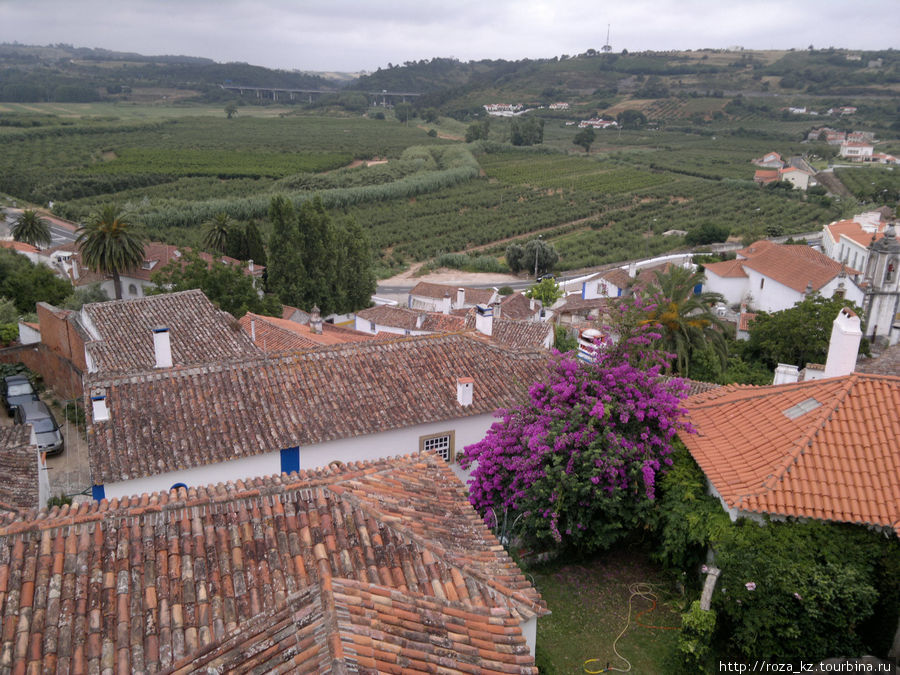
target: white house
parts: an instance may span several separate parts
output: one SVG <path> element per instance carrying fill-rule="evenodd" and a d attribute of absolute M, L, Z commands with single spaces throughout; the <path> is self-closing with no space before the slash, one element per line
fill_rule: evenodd
<path fill-rule="evenodd" d="M 780 154 L 774 151 L 766 154 L 762 157 L 751 160 L 751 163 L 757 166 L 768 168 L 781 169 L 784 165 L 784 161 Z"/>
<path fill-rule="evenodd" d="M 471 288 L 445 285 L 426 282 L 420 282 L 410 290 L 407 305 L 410 309 L 434 312 L 448 313 L 452 310 L 467 309 L 482 304 L 492 305 L 499 295 L 495 289 Z"/>
<path fill-rule="evenodd" d="M 854 141 L 846 141 L 841 144 L 840 151 L 840 156 L 846 158 L 853 160 L 862 161 L 871 160 L 873 155 L 874 149 L 873 145 L 870 143 Z"/>
<path fill-rule="evenodd" d="M 582 300 L 588 300 L 622 296 L 632 283 L 637 269 L 632 265 L 628 270 L 617 268 L 588 277 L 582 282 L 580 295 Z"/>
<path fill-rule="evenodd" d="M 709 264 L 705 266 L 706 280 L 704 284 L 704 291 L 721 293 L 730 304 L 745 303 L 755 310 L 773 312 L 790 308 L 813 290 L 828 298 L 838 293 L 858 304 L 862 302 L 863 292 L 851 276 L 842 264 L 806 246 L 779 245 L 765 240 L 761 240 L 737 252 L 737 260 Z"/>
<path fill-rule="evenodd" d="M 852 268 L 861 271 L 865 269 L 868 257 L 868 248 L 873 242 L 882 238 L 890 219 L 890 209 L 871 211 L 856 215 L 852 219 L 833 222 L 823 226 L 822 249 L 827 256 Z"/>
<path fill-rule="evenodd" d="M 524 399 L 529 385 L 543 375 L 548 353 L 541 349 L 506 348 L 459 333 L 351 343 L 277 357 L 252 356 L 184 366 L 165 357 L 167 333 L 155 341 L 159 366 L 85 377 L 86 399 L 90 400 L 88 438 L 91 471 L 96 499 L 228 480 L 325 466 L 334 461 L 349 462 L 423 451 L 438 452 L 458 470 L 455 458 L 462 448 L 481 439 L 493 421 L 494 410 L 514 405 Z"/>
<path fill-rule="evenodd" d="M 355 314 L 354 325 L 355 330 L 373 335 L 380 333 L 404 335 L 426 335 L 438 332 L 445 332 L 462 330 L 465 326 L 465 320 L 462 316 L 397 307 L 383 305 L 360 310 Z"/>

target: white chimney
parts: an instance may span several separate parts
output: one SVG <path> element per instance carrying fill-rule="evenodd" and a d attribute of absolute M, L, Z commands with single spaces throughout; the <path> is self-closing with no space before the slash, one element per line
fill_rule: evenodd
<path fill-rule="evenodd" d="M 442 312 L 445 314 L 449 314 L 451 309 L 451 300 L 449 291 L 447 291 L 444 296 Z"/>
<path fill-rule="evenodd" d="M 465 288 L 457 288 L 457 300 L 456 302 L 457 308 L 463 307 L 465 304 Z"/>
<path fill-rule="evenodd" d="M 253 259 L 249 259 L 248 262 L 248 271 L 252 274 L 255 270 L 255 268 Z"/>
<path fill-rule="evenodd" d="M 774 385 L 793 383 L 799 382 L 799 368 L 795 365 L 785 364 L 779 363 L 775 370 L 775 374 L 773 382 Z"/>
<path fill-rule="evenodd" d="M 91 396 L 92 406 L 92 416 L 94 422 L 106 421 L 110 419 L 109 411 L 107 407 L 105 394 L 101 393 L 97 393 Z"/>
<path fill-rule="evenodd" d="M 457 401 L 462 406 L 468 406 L 472 405 L 473 399 L 473 395 L 474 379 L 470 377 L 461 377 L 457 379 Z"/>
<path fill-rule="evenodd" d="M 423 314 L 418 314 L 416 318 L 416 327 L 417 329 L 421 329 L 424 323 L 426 316 Z"/>
<path fill-rule="evenodd" d="M 529 299 L 530 310 L 533 311 L 535 311 L 535 304 L 536 302 L 534 298 L 533 297 Z"/>
<path fill-rule="evenodd" d="M 493 313 L 491 308 L 485 305 L 476 305 L 475 324 L 476 330 L 488 336 L 492 336 L 493 322 Z"/>
<path fill-rule="evenodd" d="M 493 304 L 493 314 L 495 318 L 499 319 L 501 316 L 501 303 L 498 299 Z"/>
<path fill-rule="evenodd" d="M 628 271 L 628 276 L 633 279 L 636 275 L 636 263 L 633 262 L 629 264 Z"/>
<path fill-rule="evenodd" d="M 73 256 L 71 259 L 72 265 L 72 276 L 74 280 L 78 280 L 80 275 L 78 265 L 77 259 Z"/>
<path fill-rule="evenodd" d="M 824 375 L 826 378 L 847 375 L 853 372 L 855 368 L 859 347 L 862 336 L 860 321 L 859 317 L 847 307 L 841 309 L 833 323 Z"/>
<path fill-rule="evenodd" d="M 255 319 L 251 319 L 251 339 L 254 344 L 256 343 Z"/>
<path fill-rule="evenodd" d="M 157 327 L 152 329 L 153 334 L 155 358 L 156 361 L 155 368 L 169 368 L 173 366 L 169 330 L 167 327 Z"/>
<path fill-rule="evenodd" d="M 322 334 L 323 331 L 322 326 L 322 320 L 320 315 L 320 311 L 318 307 L 314 305 L 310 314 L 309 325 L 312 332 L 316 334 Z"/>

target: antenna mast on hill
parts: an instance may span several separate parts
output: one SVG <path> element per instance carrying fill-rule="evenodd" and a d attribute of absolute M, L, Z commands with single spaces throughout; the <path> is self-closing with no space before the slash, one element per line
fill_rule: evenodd
<path fill-rule="evenodd" d="M 603 45 L 602 50 L 603 52 L 608 53 L 612 51 L 612 48 L 610 44 L 610 24 L 608 24 L 608 30 L 606 43 Z"/>

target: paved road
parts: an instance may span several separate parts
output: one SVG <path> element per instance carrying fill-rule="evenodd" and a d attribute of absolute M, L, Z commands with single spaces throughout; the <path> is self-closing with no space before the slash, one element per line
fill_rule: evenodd
<path fill-rule="evenodd" d="M 40 216 L 49 223 L 52 240 L 51 247 L 62 245 L 75 241 L 77 225 L 42 212 Z M 10 237 L 10 228 L 15 221 L 22 213 L 22 209 L 7 208 L 5 222 L 0 222 L 0 237 Z"/>

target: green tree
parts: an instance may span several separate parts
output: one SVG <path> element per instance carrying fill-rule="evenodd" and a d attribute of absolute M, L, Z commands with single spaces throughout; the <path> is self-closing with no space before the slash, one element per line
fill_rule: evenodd
<path fill-rule="evenodd" d="M 586 127 L 576 133 L 573 139 L 573 144 L 584 148 L 585 152 L 589 154 L 591 146 L 595 139 L 596 134 L 592 127 Z"/>
<path fill-rule="evenodd" d="M 291 201 L 279 195 L 272 198 L 269 209 L 269 218 L 272 224 L 272 233 L 270 238 L 269 259 L 267 270 L 267 280 L 268 290 L 275 294 L 284 304 L 296 305 L 301 296 L 301 284 L 305 272 L 298 254 L 299 246 L 299 238 L 296 225 L 296 217 Z"/>
<path fill-rule="evenodd" d="M 216 213 L 208 222 L 204 223 L 203 246 L 208 250 L 214 253 L 225 253 L 229 232 L 232 226 L 232 222 L 228 214 L 225 211 Z"/>
<path fill-rule="evenodd" d="M 524 246 L 521 261 L 522 270 L 533 270 L 536 277 L 552 271 L 559 260 L 559 256 L 553 245 L 539 238 L 528 241 Z"/>
<path fill-rule="evenodd" d="M 714 305 L 723 300 L 719 294 L 706 292 L 697 293 L 696 288 L 704 282 L 703 273 L 678 266 L 670 266 L 666 271 L 655 271 L 655 280 L 640 292 L 645 313 L 640 322 L 644 325 L 658 325 L 661 333 L 660 347 L 674 356 L 672 365 L 675 372 L 684 377 L 689 377 L 691 362 L 696 352 L 702 352 L 709 344 L 718 360 L 721 371 L 726 368 L 728 355 L 723 324 L 713 311 Z"/>
<path fill-rule="evenodd" d="M 617 122 L 620 128 L 625 129 L 639 129 L 646 125 L 647 119 L 643 113 L 637 110 L 631 109 L 627 109 L 617 115 Z"/>
<path fill-rule="evenodd" d="M 470 124 L 466 131 L 465 138 L 465 142 L 470 143 L 479 140 L 487 140 L 488 138 L 490 127 L 490 120 L 486 118 L 486 119 L 474 122 Z"/>
<path fill-rule="evenodd" d="M 540 300 L 543 306 L 549 308 L 563 295 L 562 291 L 554 279 L 546 278 L 530 287 L 525 293 L 526 297 Z"/>
<path fill-rule="evenodd" d="M 510 125 L 510 141 L 512 145 L 519 146 L 530 146 L 542 143 L 543 141 L 544 120 L 540 118 L 530 117 L 525 119 L 521 118 L 512 118 Z"/>
<path fill-rule="evenodd" d="M 802 368 L 808 363 L 825 363 L 833 322 L 842 308 L 849 307 L 859 316 L 863 316 L 860 308 L 850 301 L 835 297 L 827 299 L 816 292 L 796 303 L 792 308 L 773 313 L 760 312 L 749 326 L 749 338 L 746 348 L 747 353 L 772 368 L 779 363 L 792 364 Z M 868 353 L 868 341 L 862 339 L 859 353 Z"/>
<path fill-rule="evenodd" d="M 224 111 L 226 114 L 227 119 L 231 119 L 235 117 L 238 111 L 237 106 L 233 101 L 225 106 Z"/>
<path fill-rule="evenodd" d="M 18 322 L 19 312 L 13 300 L 4 297 L 0 297 L 0 324 L 10 324 Z"/>
<path fill-rule="evenodd" d="M 685 243 L 690 246 L 694 246 L 705 245 L 720 242 L 725 242 L 730 234 L 730 228 L 726 225 L 719 225 L 709 222 L 704 222 L 699 227 L 690 229 L 685 239 Z"/>
<path fill-rule="evenodd" d="M 34 312 L 36 302 L 43 302 L 58 305 L 73 292 L 69 283 L 55 276 L 52 270 L 45 265 L 32 263 L 29 259 L 8 249 L 0 249 L 0 296 L 13 300 L 20 314 Z"/>
<path fill-rule="evenodd" d="M 110 299 L 107 294 L 102 288 L 100 283 L 96 282 L 87 286 L 75 289 L 74 293 L 66 299 L 63 304 L 63 308 L 74 310 L 80 310 L 84 304 L 108 301 Z"/>
<path fill-rule="evenodd" d="M 508 246 L 506 250 L 505 257 L 507 263 L 510 269 L 513 273 L 518 273 L 523 270 L 524 253 L 524 249 L 521 245 L 513 243 Z"/>
<path fill-rule="evenodd" d="M 354 219 L 347 223 L 336 228 L 334 238 L 335 249 L 334 256 L 334 269 L 332 275 L 332 295 L 334 302 L 333 311 L 340 313 L 351 312 L 371 305 L 371 297 L 376 292 L 377 284 L 373 267 L 373 254 L 367 233 Z"/>
<path fill-rule="evenodd" d="M 144 259 L 144 238 L 133 230 L 131 220 L 115 204 L 105 204 L 92 214 L 84 226 L 79 229 L 76 241 L 85 264 L 94 271 L 113 275 L 116 299 L 122 298 L 120 275 L 141 265 Z"/>
<path fill-rule="evenodd" d="M 52 239 L 49 224 L 39 213 L 33 210 L 25 209 L 14 222 L 11 228 L 11 233 L 14 240 L 32 245 L 37 247 L 50 246 Z"/>
<path fill-rule="evenodd" d="M 165 293 L 196 289 L 202 290 L 206 296 L 220 308 L 238 318 L 249 312 L 280 317 L 282 312 L 281 303 L 272 295 L 260 296 L 252 276 L 246 273 L 245 268 L 214 261 L 210 263 L 194 252 L 188 252 L 183 258 L 171 261 L 167 266 L 154 274 L 152 278 L 155 285 L 153 293 Z"/>
<path fill-rule="evenodd" d="M 409 119 L 415 116 L 413 108 L 411 104 L 406 102 L 396 103 L 394 107 L 394 114 L 397 120 L 408 125 Z"/>

